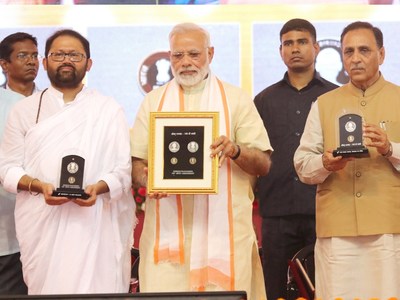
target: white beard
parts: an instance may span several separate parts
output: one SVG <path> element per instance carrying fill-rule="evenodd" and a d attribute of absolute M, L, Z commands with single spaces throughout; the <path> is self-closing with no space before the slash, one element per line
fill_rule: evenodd
<path fill-rule="evenodd" d="M 176 72 L 172 70 L 174 76 L 179 84 L 185 87 L 191 87 L 195 86 L 201 82 L 207 75 L 209 72 L 209 68 L 210 67 L 206 66 L 200 69 L 199 69 L 191 67 L 186 69 L 182 68 Z M 194 70 L 198 72 L 194 75 L 181 75 L 179 72 L 183 70 Z"/>

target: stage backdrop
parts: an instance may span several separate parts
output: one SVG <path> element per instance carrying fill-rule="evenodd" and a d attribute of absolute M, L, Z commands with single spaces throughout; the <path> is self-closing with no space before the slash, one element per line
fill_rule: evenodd
<path fill-rule="evenodd" d="M 383 29 L 386 58 L 381 70 L 386 78 L 400 85 L 400 66 L 400 5 L 325 5 L 186 5 L 52 5 L 0 5 L 0 39 L 11 33 L 18 31 L 25 31 L 32 34 L 38 38 L 40 54 L 44 54 L 44 45 L 48 36 L 56 30 L 62 28 L 72 28 L 79 31 L 88 38 L 91 44 L 93 66 L 86 78 L 87 85 L 115 98 L 123 105 L 129 122 L 133 123 L 136 112 L 146 92 L 164 83 L 172 78 L 168 58 L 168 33 L 175 24 L 181 22 L 195 22 L 210 30 L 212 44 L 215 48 L 215 55 L 211 66 L 213 71 L 223 80 L 244 87 L 252 97 L 265 87 L 281 79 L 285 70 L 279 54 L 279 30 L 287 20 L 298 17 L 310 20 L 317 28 L 318 40 L 322 49 L 317 61 L 317 70 L 328 79 L 341 84 L 347 81 L 347 76 L 343 70 L 339 53 L 339 37 L 344 26 L 353 21 L 360 20 L 369 21 Z M 38 86 L 42 89 L 49 85 L 46 74 L 41 68 L 37 81 Z M 0 84 L 4 83 L 5 77 L 0 73 Z"/>

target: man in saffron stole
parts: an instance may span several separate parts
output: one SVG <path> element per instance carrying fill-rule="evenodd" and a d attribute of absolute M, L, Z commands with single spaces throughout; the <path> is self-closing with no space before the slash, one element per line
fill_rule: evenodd
<path fill-rule="evenodd" d="M 17 193 L 15 214 L 17 236 L 20 246 L 24 278 L 30 294 L 116 293 L 128 291 L 130 276 L 130 249 L 133 237 L 132 232 L 134 221 L 134 203 L 131 191 L 131 160 L 129 152 L 129 129 L 122 108 L 112 99 L 84 86 L 82 81 L 91 64 L 89 42 L 77 32 L 70 30 L 60 30 L 47 39 L 43 63 L 52 85 L 46 90 L 35 94 L 18 102 L 10 113 L 0 150 L 0 176 L 5 189 Z M 62 158 L 67 155 L 80 155 L 85 159 L 83 188 L 90 198 L 84 199 L 51 196 L 53 191 L 59 184 L 58 180 Z"/>
<path fill-rule="evenodd" d="M 249 299 L 266 299 L 262 270 L 252 220 L 252 209 L 253 195 L 251 183 L 254 176 L 267 174 L 270 166 L 269 154 L 272 150 L 266 131 L 251 99 L 244 91 L 220 80 L 208 69 L 214 54 L 207 31 L 193 23 L 183 23 L 174 27 L 169 35 L 171 66 L 175 78 L 164 86 L 149 93 L 145 98 L 140 108 L 131 133 L 131 152 L 133 163 L 132 180 L 145 186 L 147 174 L 149 114 L 153 111 L 220 111 L 220 135 L 210 147 L 210 156 L 220 155 L 219 193 L 215 195 L 168 195 L 161 193 L 150 194 L 146 204 L 146 215 L 140 242 L 140 250 L 141 262 L 139 271 L 141 292 L 165 291 L 243 290 L 247 292 Z"/>

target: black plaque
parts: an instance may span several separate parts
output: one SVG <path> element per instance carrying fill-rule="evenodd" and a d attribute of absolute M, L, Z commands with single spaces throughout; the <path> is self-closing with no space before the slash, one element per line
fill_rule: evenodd
<path fill-rule="evenodd" d="M 333 156 L 352 157 L 364 157 L 369 155 L 368 149 L 364 146 L 363 141 L 362 118 L 360 115 L 354 114 L 345 114 L 339 118 L 339 137 L 340 145 L 337 149 L 333 151 Z"/>
<path fill-rule="evenodd" d="M 164 179 L 203 179 L 203 166 L 204 144 L 204 126 L 164 126 Z"/>
<path fill-rule="evenodd" d="M 69 155 L 62 158 L 61 172 L 60 179 L 60 187 L 53 191 L 52 195 L 55 196 L 62 197 L 75 198 L 88 199 L 91 195 L 86 194 L 82 188 L 83 182 L 84 169 L 85 159 L 77 155 Z"/>

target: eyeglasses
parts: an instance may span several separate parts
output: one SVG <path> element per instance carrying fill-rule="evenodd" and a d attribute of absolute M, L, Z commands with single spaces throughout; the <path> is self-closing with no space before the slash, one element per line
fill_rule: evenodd
<path fill-rule="evenodd" d="M 177 62 L 184 58 L 185 55 L 188 55 L 191 60 L 195 60 L 195 61 L 199 60 L 202 54 L 202 52 L 197 50 L 191 50 L 193 51 L 183 52 L 172 52 L 171 55 L 172 60 Z"/>
<path fill-rule="evenodd" d="M 51 53 L 47 56 L 50 57 L 53 61 L 57 62 L 61 62 L 64 61 L 67 56 L 71 62 L 78 62 L 82 61 L 83 58 L 85 58 L 87 57 L 83 54 L 76 52 L 67 53 L 61 52 L 53 52 L 55 53 Z"/>
<path fill-rule="evenodd" d="M 38 53 L 30 54 L 22 52 L 16 55 L 16 58 L 21 61 L 26 62 L 30 59 L 31 59 L 35 61 L 39 59 L 40 57 Z"/>

